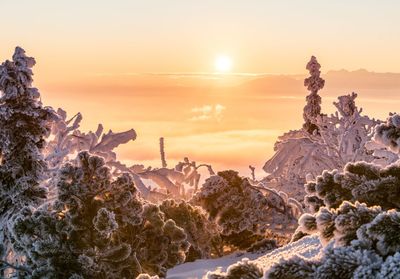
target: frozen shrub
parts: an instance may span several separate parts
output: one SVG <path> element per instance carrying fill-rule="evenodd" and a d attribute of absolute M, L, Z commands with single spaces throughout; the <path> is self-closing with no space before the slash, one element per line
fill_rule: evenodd
<path fill-rule="evenodd" d="M 383 123 L 379 125 L 377 125 L 375 129 L 374 140 L 384 145 L 389 147 L 392 151 L 396 153 L 400 153 L 400 115 L 396 114 L 395 114 L 388 116 L 386 123 Z"/>
<path fill-rule="evenodd" d="M 304 258 L 298 256 L 294 256 L 286 260 L 282 260 L 278 263 L 274 265 L 268 270 L 266 274 L 266 278 L 273 279 L 308 279 L 317 278 L 314 276 L 316 269 L 316 265 L 314 262 L 305 260 Z"/>
<path fill-rule="evenodd" d="M 208 219 L 206 213 L 201 207 L 193 206 L 183 200 L 179 201 L 171 200 L 166 200 L 161 203 L 160 207 L 161 211 L 165 214 L 165 218 L 174 220 L 179 227 L 183 228 L 187 236 L 187 240 L 191 243 L 188 253 L 186 257 L 186 261 L 193 261 L 202 258 L 209 258 L 212 256 L 222 256 L 221 238 L 216 224 Z"/>
<path fill-rule="evenodd" d="M 306 195 L 304 198 L 304 203 L 308 208 L 310 212 L 315 213 L 323 206 L 325 205 L 322 199 L 321 199 L 314 195 Z"/>
<path fill-rule="evenodd" d="M 330 208 L 322 207 L 315 215 L 305 214 L 299 220 L 300 225 L 297 233 L 318 233 L 321 241 L 327 247 L 322 251 L 321 258 L 311 261 L 316 268 L 309 278 L 333 278 L 337 277 L 344 278 L 383 278 L 380 274 L 391 274 L 397 267 L 393 259 L 400 249 L 400 239 L 398 232 L 400 225 L 400 213 L 394 209 L 387 211 L 378 206 L 369 207 L 365 204 L 357 202 L 353 203 L 345 201 L 337 208 Z M 279 263 L 273 267 L 270 278 L 285 278 L 285 273 L 290 279 L 294 271 L 301 274 L 305 264 L 303 259 L 293 257 Z M 277 273 L 277 269 L 281 277 L 272 277 Z"/>
<path fill-rule="evenodd" d="M 336 170 L 330 171 L 324 171 L 321 176 L 316 177 L 316 181 L 308 182 L 305 187 L 309 194 L 306 198 L 306 204 L 309 205 L 312 212 L 321 206 L 321 199 L 327 208 L 337 208 L 342 202 L 347 200 L 352 202 L 357 201 L 366 203 L 369 206 L 378 205 L 385 209 L 400 208 L 400 164 L 396 163 L 383 167 L 370 163 L 361 162 L 349 163 L 345 166 L 343 173 Z"/>
<path fill-rule="evenodd" d="M 265 232 L 270 231 L 278 233 L 284 230 L 290 231 L 295 229 L 294 227 L 296 220 L 284 199 L 276 192 L 266 188 L 253 186 L 245 179 L 240 177 L 237 172 L 231 170 L 221 172 L 207 179 L 200 190 L 193 197 L 191 202 L 201 206 L 208 212 L 211 220 L 215 220 L 221 228 L 221 234 L 225 243 L 230 244 L 240 249 L 245 249 L 249 247 L 254 243 L 264 238 Z M 279 229 L 277 225 L 287 226 Z"/>

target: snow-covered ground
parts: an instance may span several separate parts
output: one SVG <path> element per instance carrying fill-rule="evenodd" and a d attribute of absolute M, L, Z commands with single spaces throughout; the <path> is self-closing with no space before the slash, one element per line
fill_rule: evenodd
<path fill-rule="evenodd" d="M 317 236 L 307 236 L 295 242 L 274 250 L 263 255 L 252 253 L 238 253 L 220 258 L 207 260 L 199 260 L 192 262 L 179 265 L 169 270 L 167 274 L 167 279 L 200 279 L 204 277 L 208 271 L 216 271 L 214 270 L 226 271 L 227 267 L 245 258 L 255 261 L 261 267 L 266 270 L 281 259 L 295 254 L 307 258 L 312 258 L 318 254 L 321 248 L 320 242 Z"/>

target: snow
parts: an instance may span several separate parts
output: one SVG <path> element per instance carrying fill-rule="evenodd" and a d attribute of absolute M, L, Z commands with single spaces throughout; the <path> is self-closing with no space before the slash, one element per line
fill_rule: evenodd
<path fill-rule="evenodd" d="M 307 236 L 297 241 L 284 246 L 262 255 L 255 253 L 237 253 L 216 259 L 202 260 L 198 260 L 194 262 L 187 263 L 176 266 L 167 272 L 167 279 L 199 279 L 204 278 L 208 271 L 213 271 L 217 270 L 224 271 L 231 265 L 245 258 L 247 258 L 255 262 L 266 271 L 268 269 L 275 263 L 279 262 L 279 260 L 295 255 L 310 259 L 316 256 L 322 247 L 317 235 Z"/>

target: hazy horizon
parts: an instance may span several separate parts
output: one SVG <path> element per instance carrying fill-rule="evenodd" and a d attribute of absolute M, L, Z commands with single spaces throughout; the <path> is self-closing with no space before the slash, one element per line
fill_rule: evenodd
<path fill-rule="evenodd" d="M 291 75 L 243 76 L 212 74 L 216 79 L 205 79 L 201 76 L 161 75 L 128 75 L 120 76 L 96 77 L 86 80 L 86 84 L 53 85 L 36 83 L 41 90 L 43 102 L 56 107 L 62 106 L 71 116 L 79 111 L 83 113 L 82 131 L 95 130 L 98 123 L 103 123 L 106 129 L 121 131 L 134 128 L 139 136 L 136 140 L 117 149 L 118 158 L 129 164 L 142 164 L 160 167 L 158 140 L 161 136 L 165 138 L 167 159 L 170 167 L 186 156 L 195 161 L 212 164 L 217 171 L 228 168 L 239 170 L 242 175 L 249 175 L 248 165 L 255 165 L 259 176 L 264 174 L 260 167 L 273 155 L 273 145 L 279 136 L 290 129 L 299 129 L 303 122 L 302 114 L 306 96 L 308 92 L 303 85 L 303 79 L 308 75 L 306 69 L 303 74 Z M 400 74 L 374 73 L 363 71 L 329 71 L 321 76 L 327 81 L 325 87 L 321 92 L 323 113 L 332 113 L 334 109 L 332 103 L 338 96 L 354 92 L 358 93 L 356 104 L 364 109 L 363 113 L 376 118 L 385 119 L 390 112 L 394 112 L 400 103 Z"/>

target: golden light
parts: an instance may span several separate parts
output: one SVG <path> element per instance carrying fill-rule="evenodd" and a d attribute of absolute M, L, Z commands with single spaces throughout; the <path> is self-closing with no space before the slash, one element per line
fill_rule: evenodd
<path fill-rule="evenodd" d="M 215 61 L 215 68 L 217 72 L 229 72 L 232 68 L 232 62 L 231 58 L 225 55 L 221 55 L 217 57 Z"/>

